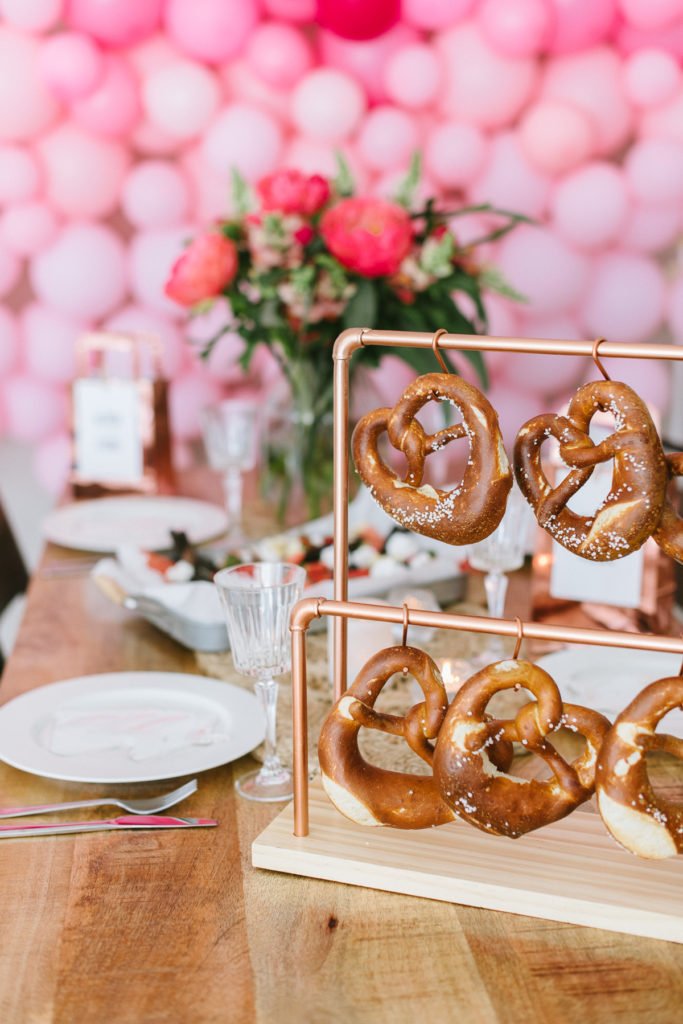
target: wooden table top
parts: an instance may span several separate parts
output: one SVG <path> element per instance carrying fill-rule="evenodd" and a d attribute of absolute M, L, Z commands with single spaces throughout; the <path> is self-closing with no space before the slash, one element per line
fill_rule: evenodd
<path fill-rule="evenodd" d="M 233 779 L 252 765 L 247 759 L 202 775 L 198 792 L 181 807 L 184 814 L 217 817 L 219 829 L 173 833 L 116 833 L 4 841 L 0 857 L 0 1020 L 6 1024 L 203 1024 L 207 1022 L 401 1024 L 423 1019 L 439 1022 L 553 1022 L 668 1024 L 683 1018 L 683 946 L 257 870 L 250 863 L 250 844 L 281 806 L 258 806 L 235 797 Z M 56 580 L 35 576 L 30 589 L 26 617 L 0 689 L 4 701 L 34 687 L 82 674 L 134 669 L 197 672 L 194 656 L 142 621 L 108 603 L 84 575 Z M 0 804 L 35 803 L 87 796 L 103 788 L 45 780 L 0 764 Z M 146 796 L 160 789 L 153 784 L 125 788 Z M 59 549 L 48 549 L 47 558 L 71 557 Z"/>

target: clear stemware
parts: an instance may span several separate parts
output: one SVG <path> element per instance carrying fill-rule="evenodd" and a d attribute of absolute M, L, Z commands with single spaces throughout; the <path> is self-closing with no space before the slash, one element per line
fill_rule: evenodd
<path fill-rule="evenodd" d="M 224 608 L 234 665 L 241 674 L 255 678 L 255 691 L 261 703 L 266 719 L 265 756 L 262 768 L 241 777 L 235 786 L 244 798 L 265 802 L 289 799 L 292 795 L 292 775 L 277 756 L 276 739 L 276 714 L 279 685 L 275 678 L 290 670 L 291 662 L 289 620 L 292 607 L 302 596 L 306 573 L 302 567 L 286 563 L 265 562 L 238 566 L 218 572 L 214 578 Z"/>
<path fill-rule="evenodd" d="M 468 548 L 468 560 L 472 568 L 485 572 L 484 583 L 489 616 L 499 618 L 503 617 L 508 584 L 507 573 L 523 567 L 525 553 L 527 505 L 520 491 L 514 485 L 509 495 L 504 516 L 496 530 L 486 538 Z M 477 664 L 484 664 L 502 658 L 504 654 L 504 646 L 501 636 L 491 635 L 488 640 L 487 646 L 475 660 Z"/>
<path fill-rule="evenodd" d="M 228 513 L 228 541 L 234 544 L 242 541 L 243 473 L 255 468 L 257 458 L 259 409 L 254 401 L 238 398 L 225 400 L 215 405 L 205 408 L 202 413 L 202 424 L 205 449 L 210 467 L 222 474 L 226 509 Z"/>

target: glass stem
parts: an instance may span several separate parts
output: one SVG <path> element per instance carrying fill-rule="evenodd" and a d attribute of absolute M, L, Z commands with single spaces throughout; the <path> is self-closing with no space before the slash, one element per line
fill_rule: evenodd
<path fill-rule="evenodd" d="M 265 775 L 277 772 L 281 769 L 281 764 L 276 751 L 276 713 L 278 697 L 279 685 L 274 679 L 258 680 L 255 685 L 256 693 L 260 701 L 266 719 L 265 754 L 262 771 Z"/>
<path fill-rule="evenodd" d="M 489 616 L 501 619 L 504 615 L 505 601 L 508 585 L 508 580 L 506 574 L 495 572 L 487 573 L 484 580 Z M 504 647 L 501 636 L 493 634 L 490 639 L 489 650 L 493 653 L 503 653 Z"/>
<path fill-rule="evenodd" d="M 242 474 L 240 468 L 232 467 L 226 471 L 224 478 L 224 489 L 226 509 L 228 513 L 230 536 L 239 536 L 241 532 L 242 510 Z"/>

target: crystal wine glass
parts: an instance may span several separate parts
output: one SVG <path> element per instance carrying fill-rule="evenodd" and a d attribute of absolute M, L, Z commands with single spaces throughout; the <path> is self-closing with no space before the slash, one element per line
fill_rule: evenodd
<path fill-rule="evenodd" d="M 210 467 L 222 474 L 226 508 L 228 513 L 229 524 L 228 540 L 233 544 L 242 541 L 242 474 L 254 468 L 257 457 L 257 432 L 259 409 L 254 401 L 239 398 L 225 400 L 215 405 L 205 408 L 202 413 L 202 424 L 205 449 Z"/>
<path fill-rule="evenodd" d="M 264 562 L 253 564 L 244 564 L 218 572 L 214 578 L 224 608 L 234 664 L 239 673 L 256 678 L 255 690 L 263 708 L 266 720 L 265 756 L 262 768 L 241 777 L 235 785 L 239 793 L 249 799 L 265 802 L 285 800 L 292 796 L 292 773 L 281 763 L 276 750 L 276 711 L 279 685 L 275 678 L 289 670 L 291 665 L 289 622 L 291 610 L 302 595 L 306 574 L 302 567 L 286 563 Z"/>
<path fill-rule="evenodd" d="M 505 514 L 496 530 L 486 538 L 468 548 L 468 561 L 473 568 L 487 573 L 484 580 L 489 616 L 499 618 L 503 617 L 508 583 L 506 573 L 520 568 L 524 561 L 526 533 L 525 522 L 527 505 L 520 491 L 514 484 L 508 497 Z M 477 664 L 486 664 L 504 657 L 504 646 L 501 636 L 491 635 L 486 648 L 476 659 Z"/>

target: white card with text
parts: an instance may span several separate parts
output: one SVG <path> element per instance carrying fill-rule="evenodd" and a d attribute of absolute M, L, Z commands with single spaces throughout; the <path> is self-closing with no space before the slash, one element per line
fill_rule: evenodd
<path fill-rule="evenodd" d="M 93 378 L 85 378 L 74 381 L 73 400 L 74 418 L 75 471 L 80 478 L 100 482 L 133 483 L 143 479 L 144 457 L 140 418 L 140 397 L 136 381 Z"/>

